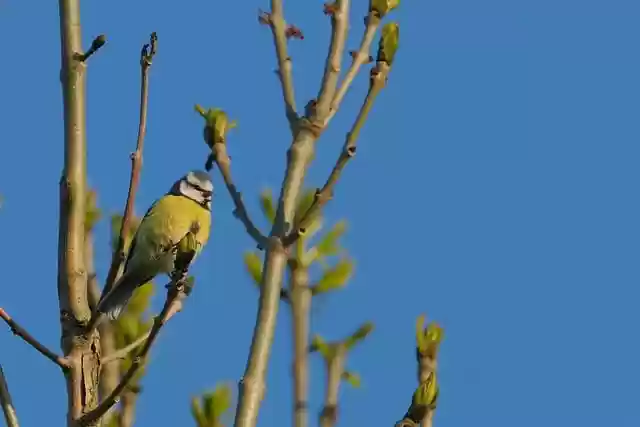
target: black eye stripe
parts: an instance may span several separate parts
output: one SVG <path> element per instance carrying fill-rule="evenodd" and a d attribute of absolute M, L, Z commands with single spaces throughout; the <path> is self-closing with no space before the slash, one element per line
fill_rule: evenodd
<path fill-rule="evenodd" d="M 189 182 L 188 183 L 188 184 L 197 190 L 201 192 L 206 195 L 211 194 L 212 194 L 212 191 L 209 191 L 204 189 L 200 186 L 196 184 Z"/>

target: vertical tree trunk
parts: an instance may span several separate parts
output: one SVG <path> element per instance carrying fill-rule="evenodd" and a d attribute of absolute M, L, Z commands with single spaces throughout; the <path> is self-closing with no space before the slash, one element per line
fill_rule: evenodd
<path fill-rule="evenodd" d="M 68 396 L 68 425 L 74 425 L 75 421 L 85 411 L 97 405 L 99 362 L 99 337 L 95 334 L 83 337 L 83 325 L 88 322 L 91 314 L 87 298 L 87 276 L 84 263 L 84 245 L 86 205 L 86 140 L 85 117 L 85 65 L 82 59 L 79 0 L 59 0 L 61 47 L 61 80 L 63 92 L 64 116 L 64 167 L 60 183 L 60 205 L 58 283 L 61 329 L 61 344 L 64 354 L 69 357 L 70 367 L 65 373 Z"/>

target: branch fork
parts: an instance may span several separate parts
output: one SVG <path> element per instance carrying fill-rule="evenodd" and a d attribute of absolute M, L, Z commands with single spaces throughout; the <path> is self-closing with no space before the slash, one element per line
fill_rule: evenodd
<path fill-rule="evenodd" d="M 162 311 L 154 319 L 154 323 L 145 342 L 143 347 L 134 359 L 131 366 L 122 377 L 119 383 L 111 393 L 94 409 L 86 413 L 80 418 L 76 420 L 76 426 L 83 426 L 96 421 L 103 417 L 119 400 L 121 395 L 140 368 L 144 365 L 146 358 L 162 327 L 177 313 L 182 310 L 183 302 L 191 292 L 191 285 L 184 279 L 184 274 L 176 274 L 168 286 L 167 296 Z"/>

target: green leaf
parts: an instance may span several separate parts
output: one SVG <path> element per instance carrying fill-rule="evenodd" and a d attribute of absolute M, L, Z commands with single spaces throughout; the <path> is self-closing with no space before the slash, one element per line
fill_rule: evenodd
<path fill-rule="evenodd" d="M 126 307 L 125 313 L 135 317 L 141 316 L 148 308 L 150 304 L 150 300 L 154 292 L 154 287 L 152 282 L 148 282 L 143 285 L 138 287 L 134 292 L 129 302 Z"/>
<path fill-rule="evenodd" d="M 100 220 L 102 215 L 100 210 L 97 206 L 97 194 L 95 190 L 89 190 L 86 195 L 86 205 L 85 228 L 86 231 L 92 231 L 96 223 Z"/>
<path fill-rule="evenodd" d="M 261 192 L 260 197 L 260 203 L 262 211 L 265 216 L 272 225 L 274 221 L 276 214 L 276 209 L 274 204 L 273 197 L 271 189 L 266 189 Z"/>
<path fill-rule="evenodd" d="M 214 417 L 214 419 L 219 421 L 219 418 L 231 407 L 232 393 L 231 389 L 228 385 L 225 384 L 221 385 L 217 385 L 211 396 L 210 403 L 209 401 L 211 412 Z"/>
<path fill-rule="evenodd" d="M 296 209 L 295 218 L 299 220 L 305 215 L 313 203 L 315 196 L 317 190 L 313 189 L 306 189 L 300 197 L 298 201 Z"/>
<path fill-rule="evenodd" d="M 345 341 L 344 343 L 347 349 L 350 349 L 363 340 L 372 332 L 374 328 L 374 324 L 371 322 L 367 322 L 364 324 L 349 337 Z"/>
<path fill-rule="evenodd" d="M 389 22 L 383 27 L 378 49 L 377 61 L 385 62 L 390 66 L 392 65 L 399 45 L 399 25 L 394 22 Z"/>
<path fill-rule="evenodd" d="M 326 270 L 320 280 L 312 288 L 312 293 L 315 295 L 332 291 L 344 287 L 353 274 L 354 265 L 352 261 L 345 257 L 339 261 L 332 267 Z"/>
<path fill-rule="evenodd" d="M 310 348 L 310 352 L 319 352 L 326 360 L 330 359 L 333 355 L 334 351 L 331 345 L 325 342 L 323 338 L 317 334 L 312 337 Z"/>
<path fill-rule="evenodd" d="M 197 427 L 208 427 L 208 424 L 200 402 L 200 399 L 194 396 L 191 401 L 191 411 L 192 415 L 196 421 Z"/>
<path fill-rule="evenodd" d="M 341 220 L 333 226 L 319 241 L 315 246 L 315 247 L 321 256 L 333 256 L 338 254 L 340 250 L 339 240 L 345 232 L 347 228 L 347 224 L 345 220 Z"/>
<path fill-rule="evenodd" d="M 115 323 L 117 330 L 117 334 L 122 338 L 122 342 L 117 343 L 119 347 L 123 347 L 134 340 L 138 336 L 139 332 L 139 320 L 131 316 L 124 315 L 119 317 Z M 118 336 L 115 338 L 119 338 Z"/>
<path fill-rule="evenodd" d="M 111 243 L 112 251 L 115 251 L 117 247 L 123 216 L 119 214 L 113 214 L 111 217 Z M 130 245 L 132 239 L 142 219 L 132 215 L 129 231 L 125 237 L 125 243 L 124 247 L 126 252 Z"/>
<path fill-rule="evenodd" d="M 247 251 L 244 256 L 245 265 L 255 284 L 259 286 L 262 280 L 262 269 L 263 265 L 261 257 L 258 252 Z"/>
<path fill-rule="evenodd" d="M 210 427 L 222 425 L 220 418 L 231 408 L 232 392 L 231 387 L 226 384 L 218 384 L 213 390 L 204 392 L 199 399 L 194 397 L 192 400 L 192 413 L 199 427 Z"/>
<path fill-rule="evenodd" d="M 342 375 L 342 379 L 348 383 L 353 387 L 356 388 L 360 388 L 361 386 L 361 381 L 360 376 L 356 373 L 345 371 Z"/>
<path fill-rule="evenodd" d="M 376 12 L 381 19 L 383 17 L 392 10 L 398 7 L 400 3 L 400 0 L 370 0 L 370 5 L 369 10 L 372 12 Z"/>

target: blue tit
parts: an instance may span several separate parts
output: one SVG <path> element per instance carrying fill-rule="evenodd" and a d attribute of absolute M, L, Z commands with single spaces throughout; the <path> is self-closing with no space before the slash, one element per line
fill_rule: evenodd
<path fill-rule="evenodd" d="M 103 293 L 96 308 L 97 314 L 105 314 L 112 320 L 117 319 L 138 287 L 150 281 L 156 276 L 162 273 L 169 275 L 175 271 L 176 258 L 181 258 L 181 251 L 186 249 L 181 242 L 189 233 L 195 243 L 195 250 L 190 259 L 191 263 L 209 239 L 211 224 L 211 207 L 213 192 L 213 184 L 208 174 L 204 171 L 194 170 L 175 182 L 170 191 L 151 206 L 142 220 L 135 234 L 126 260 L 123 274 L 107 293 Z"/>

